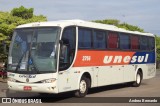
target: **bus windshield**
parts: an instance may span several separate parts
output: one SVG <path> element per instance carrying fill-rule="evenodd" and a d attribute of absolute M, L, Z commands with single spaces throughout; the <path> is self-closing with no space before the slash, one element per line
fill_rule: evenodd
<path fill-rule="evenodd" d="M 45 28 L 24 28 L 16 29 L 14 32 L 9 54 L 8 61 L 8 71 L 18 73 L 41 73 L 51 73 L 56 72 L 57 56 L 57 41 L 59 34 L 60 28 L 58 27 L 49 27 Z"/>

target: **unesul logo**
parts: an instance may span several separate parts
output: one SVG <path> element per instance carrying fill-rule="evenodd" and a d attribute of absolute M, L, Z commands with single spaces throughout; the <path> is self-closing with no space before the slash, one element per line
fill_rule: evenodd
<path fill-rule="evenodd" d="M 148 61 L 149 54 L 144 55 L 146 56 L 132 56 L 134 57 L 128 56 L 120 56 L 122 55 L 118 56 L 104 56 L 103 64 L 104 62 L 104 64 L 108 64 L 112 62 L 115 63 L 123 63 L 121 62 L 126 63 L 132 62 L 131 63 L 139 62 L 137 63 L 146 62 Z"/>
<path fill-rule="evenodd" d="M 88 66 L 102 66 L 115 65 L 119 65 L 136 64 L 142 64 L 151 63 L 155 63 L 155 54 L 154 50 L 153 52 L 141 52 L 127 51 L 123 52 L 125 51 L 94 51 L 80 50 L 82 51 L 78 51 L 75 63 L 74 64 L 75 67 Z"/>

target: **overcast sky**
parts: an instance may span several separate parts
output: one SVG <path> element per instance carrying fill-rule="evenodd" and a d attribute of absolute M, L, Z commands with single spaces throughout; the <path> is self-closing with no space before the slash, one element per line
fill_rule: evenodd
<path fill-rule="evenodd" d="M 25 7 L 30 8 L 34 8 L 34 12 L 37 16 L 41 14 L 46 16 L 48 20 L 48 21 L 52 21 L 66 19 L 74 19 L 91 20 L 112 19 L 117 19 L 121 21 L 122 22 L 126 22 L 133 25 L 136 25 L 142 28 L 147 32 L 149 32 L 160 35 L 160 0 L 0 0 L 0 11 L 9 11 L 16 7 L 18 7 L 22 5 Z"/>

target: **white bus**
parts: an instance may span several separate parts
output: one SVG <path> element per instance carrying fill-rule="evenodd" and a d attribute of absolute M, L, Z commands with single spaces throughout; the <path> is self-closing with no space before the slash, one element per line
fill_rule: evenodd
<path fill-rule="evenodd" d="M 115 84 L 122 83 L 132 82 L 132 85 L 137 87 L 140 86 L 142 79 L 148 79 L 154 77 L 156 73 L 156 61 L 155 42 L 155 38 L 153 34 L 147 33 L 142 33 L 135 31 L 128 31 L 114 26 L 80 20 L 60 20 L 62 21 L 46 22 L 40 22 L 27 24 L 18 26 L 15 30 L 13 35 L 8 58 L 8 86 L 10 90 L 26 92 L 53 93 L 55 94 L 63 92 L 71 91 L 75 91 L 75 95 L 79 97 L 84 97 L 87 93 L 89 88 Z"/>

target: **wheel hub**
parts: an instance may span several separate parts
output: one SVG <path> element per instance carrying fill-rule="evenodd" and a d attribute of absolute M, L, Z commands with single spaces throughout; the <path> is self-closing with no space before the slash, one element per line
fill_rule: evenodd
<path fill-rule="evenodd" d="M 138 73 L 137 75 L 137 84 L 139 84 L 141 80 L 141 77 Z"/>
<path fill-rule="evenodd" d="M 83 79 L 80 83 L 80 92 L 83 93 L 86 91 L 86 83 Z"/>

